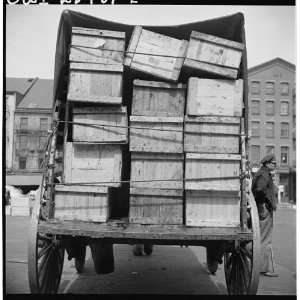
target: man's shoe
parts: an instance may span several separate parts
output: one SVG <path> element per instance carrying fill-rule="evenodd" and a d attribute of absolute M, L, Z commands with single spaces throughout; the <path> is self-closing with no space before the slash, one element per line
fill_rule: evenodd
<path fill-rule="evenodd" d="M 278 277 L 280 276 L 276 273 L 272 272 L 261 272 L 262 275 L 270 277 Z"/>

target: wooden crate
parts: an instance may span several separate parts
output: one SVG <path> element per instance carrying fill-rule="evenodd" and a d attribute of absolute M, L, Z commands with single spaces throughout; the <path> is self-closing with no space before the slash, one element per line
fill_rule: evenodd
<path fill-rule="evenodd" d="M 202 116 L 186 116 L 184 124 L 184 152 L 214 153 L 228 153 L 237 154 L 239 153 L 240 129 L 240 117 L 230 117 L 210 116 L 206 117 Z"/>
<path fill-rule="evenodd" d="M 243 80 L 239 80 L 235 81 L 231 80 L 227 80 L 203 79 L 192 77 L 188 80 L 187 99 L 187 108 L 186 115 L 203 115 L 205 116 L 210 115 L 233 116 L 242 116 L 243 100 Z"/>
<path fill-rule="evenodd" d="M 171 81 L 177 81 L 179 76 L 187 48 L 188 41 L 184 40 L 180 40 L 146 30 L 139 26 L 135 26 L 125 56 L 124 65 L 136 70 L 137 70 Z"/>
<path fill-rule="evenodd" d="M 56 185 L 55 188 L 55 201 L 54 218 L 62 220 L 75 220 L 97 222 L 105 222 L 109 219 L 110 215 L 109 192 L 109 187 L 89 186 L 76 186 Z"/>
<path fill-rule="evenodd" d="M 112 107 L 114 106 L 106 107 L 93 106 L 91 107 L 73 107 L 73 122 L 86 124 L 107 125 L 104 127 L 101 126 L 97 127 L 88 127 L 83 125 L 73 124 L 73 141 L 77 142 L 98 143 L 128 143 L 128 128 L 125 126 L 128 126 L 127 109 L 128 108 L 124 106 L 120 107 Z M 121 126 L 123 127 L 116 127 Z"/>
<path fill-rule="evenodd" d="M 68 101 L 89 103 L 110 104 L 122 104 L 122 84 L 123 66 L 119 65 L 110 65 L 86 63 L 70 63 L 70 72 L 68 96 L 67 95 Z"/>
<path fill-rule="evenodd" d="M 147 224 L 183 224 L 183 190 L 173 190 L 142 188 L 130 188 L 130 200 L 129 221 L 130 223 Z"/>
<path fill-rule="evenodd" d="M 196 153 L 186 153 L 185 166 L 185 177 L 187 181 L 185 181 L 185 190 L 201 190 L 240 191 L 240 178 L 232 179 L 225 179 L 203 180 L 206 178 L 210 178 L 231 177 L 240 176 L 240 168 L 241 156 L 236 154 L 216 154 L 208 153 L 210 154 Z"/>
<path fill-rule="evenodd" d="M 232 192 L 228 191 L 207 191 L 187 190 L 185 199 L 185 222 L 187 226 L 212 227 L 238 227 L 240 224 L 240 192 L 236 191 Z"/>
<path fill-rule="evenodd" d="M 121 180 L 122 154 L 122 150 L 121 145 L 79 144 L 68 142 L 65 144 L 64 159 L 64 168 L 63 172 L 65 183 L 73 183 L 82 182 L 86 183 L 93 182 L 106 182 L 100 185 L 117 187 L 121 184 L 117 182 Z"/>
<path fill-rule="evenodd" d="M 173 153 L 183 153 L 183 117 L 162 117 L 130 116 L 130 151 L 144 152 Z M 156 129 L 162 129 L 160 130 L 154 130 Z"/>
<path fill-rule="evenodd" d="M 186 84 L 178 84 L 161 82 L 138 80 L 137 78 L 133 83 L 132 113 L 132 115 L 147 116 L 155 116 L 178 117 L 183 117 L 184 115 L 185 102 Z"/>
<path fill-rule="evenodd" d="M 188 45 L 188 49 L 186 55 L 183 66 L 186 67 L 219 75 L 228 78 L 235 79 L 237 78 L 241 61 L 242 53 L 245 47 L 243 44 L 218 37 L 194 31 L 192 31 Z"/>
<path fill-rule="evenodd" d="M 167 153 L 154 153 L 133 152 L 131 155 L 131 180 L 130 187 L 141 188 L 148 188 L 171 189 L 183 189 L 183 176 L 184 158 L 183 154 Z M 170 179 L 175 181 L 150 181 L 153 180 L 170 180 Z M 140 181 L 142 180 L 151 180 L 144 182 L 133 182 L 136 181 Z"/>
<path fill-rule="evenodd" d="M 76 27 L 72 27 L 72 31 L 70 53 L 69 60 L 72 62 L 86 62 L 90 63 L 113 64 L 123 64 L 124 57 L 125 43 L 125 32 L 112 31 L 87 28 Z"/>

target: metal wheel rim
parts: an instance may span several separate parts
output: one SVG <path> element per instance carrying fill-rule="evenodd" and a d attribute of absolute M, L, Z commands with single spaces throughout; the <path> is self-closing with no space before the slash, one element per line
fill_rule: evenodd
<path fill-rule="evenodd" d="M 245 243 L 241 243 L 237 250 L 230 253 L 225 253 L 224 258 L 224 265 L 225 275 L 228 293 L 230 295 L 239 294 L 237 295 L 250 294 L 256 294 L 257 292 L 259 280 L 260 256 L 260 232 L 258 214 L 256 204 L 252 194 L 245 194 L 249 205 L 250 229 L 252 229 L 253 235 L 252 241 Z"/>
<path fill-rule="evenodd" d="M 40 200 L 43 194 L 43 186 L 40 189 L 40 196 L 36 198 L 31 218 L 30 224 L 28 248 L 28 276 L 31 293 L 52 294 L 57 293 L 61 277 L 64 259 L 64 248 L 59 240 L 57 240 L 55 235 L 41 235 L 37 230 L 40 217 Z"/>

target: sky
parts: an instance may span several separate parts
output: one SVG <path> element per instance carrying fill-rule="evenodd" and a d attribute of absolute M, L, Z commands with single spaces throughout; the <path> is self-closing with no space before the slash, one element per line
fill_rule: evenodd
<path fill-rule="evenodd" d="M 53 78 L 56 38 L 61 12 L 65 9 L 70 9 L 101 18 L 122 23 L 146 25 L 173 25 L 205 20 L 228 15 L 240 12 L 244 12 L 248 61 L 248 67 L 252 67 L 277 57 L 282 58 L 296 65 L 296 8 L 292 6 L 224 6 L 166 5 L 55 5 L 44 6 L 32 5 L 27 6 L 21 5 L 7 6 L 6 15 L 6 77 L 28 77 Z"/>

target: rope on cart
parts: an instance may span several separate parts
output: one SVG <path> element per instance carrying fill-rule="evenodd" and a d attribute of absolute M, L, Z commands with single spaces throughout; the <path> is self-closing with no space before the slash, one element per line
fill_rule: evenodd
<path fill-rule="evenodd" d="M 216 135 L 229 136 L 246 136 L 245 134 L 237 133 L 227 133 L 207 132 L 199 132 L 183 130 L 169 129 L 149 128 L 134 126 L 119 125 L 101 124 L 90 124 L 78 122 L 69 121 L 64 121 L 62 120 L 57 122 L 72 124 L 82 126 L 91 127 L 101 129 L 104 127 L 121 128 L 132 129 L 149 130 L 156 131 L 181 133 L 196 134 L 210 135 L 212 136 Z"/>
<path fill-rule="evenodd" d="M 80 46 L 76 46 L 72 45 L 71 47 L 76 49 L 80 51 L 88 54 L 93 56 L 92 54 L 87 51 L 83 50 L 83 48 L 96 49 L 103 51 L 115 52 L 122 53 L 126 55 L 129 54 L 136 55 L 153 56 L 169 58 L 173 58 L 178 59 L 176 58 L 183 59 L 187 58 L 188 57 L 184 56 L 177 56 L 164 54 L 160 54 L 141 52 L 136 52 L 120 50 L 112 49 L 102 49 L 98 47 L 97 48 L 93 47 L 85 46 L 84 47 Z M 188 58 L 189 59 L 195 61 L 215 66 L 225 67 L 229 69 L 236 70 L 237 70 L 237 68 L 230 66 L 225 66 L 219 63 L 214 63 L 201 60 L 192 58 Z M 97 55 L 93 55 L 96 56 L 97 58 Z"/>
<path fill-rule="evenodd" d="M 77 185 L 92 186 L 101 184 L 128 183 L 132 183 L 153 182 L 179 182 L 200 181 L 204 181 L 223 180 L 242 179 L 246 176 L 243 174 L 239 176 L 214 177 L 198 178 L 173 179 L 158 179 L 138 180 L 129 180 L 111 181 L 91 182 L 85 182 L 65 183 L 50 183 L 47 185 L 63 185 L 72 186 Z"/>

